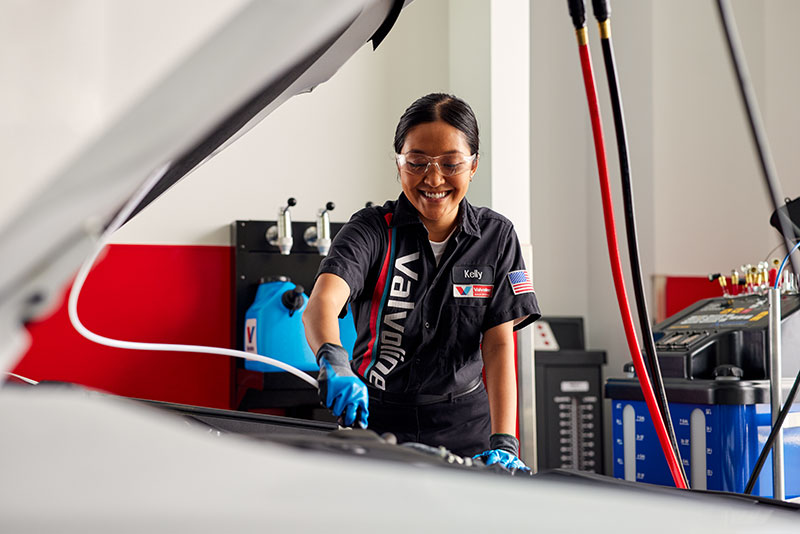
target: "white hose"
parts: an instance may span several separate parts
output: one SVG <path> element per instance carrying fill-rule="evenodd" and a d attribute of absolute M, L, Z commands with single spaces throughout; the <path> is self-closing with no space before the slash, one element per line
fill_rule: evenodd
<path fill-rule="evenodd" d="M 39 384 L 39 382 L 12 372 L 6 372 L 6 375 L 17 378 L 18 379 L 31 385 L 35 385 Z"/>
<path fill-rule="evenodd" d="M 154 173 L 128 202 L 102 234 L 93 253 L 84 261 L 73 283 L 68 300 L 68 312 L 70 320 L 75 330 L 87 339 L 99 344 L 123 349 L 156 351 L 189 352 L 209 354 L 217 354 L 260 362 L 277 367 L 303 380 L 318 389 L 318 382 L 306 373 L 294 367 L 275 359 L 243 351 L 224 348 L 192 345 L 156 343 L 150 343 L 116 340 L 99 335 L 87 329 L 80 321 L 77 310 L 79 296 L 88 275 L 97 258 L 107 244 L 112 234 L 123 224 L 130 214 L 168 169 L 170 165 L 165 165 Z"/>

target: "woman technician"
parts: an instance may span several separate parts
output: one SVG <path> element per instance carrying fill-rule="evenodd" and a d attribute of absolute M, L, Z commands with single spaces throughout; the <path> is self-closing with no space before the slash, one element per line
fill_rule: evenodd
<path fill-rule="evenodd" d="M 396 129 L 394 145 L 402 192 L 398 200 L 358 211 L 336 236 L 328 256 L 323 260 L 303 319 L 309 344 L 318 357 L 321 401 L 347 425 L 394 433 L 400 442 L 419 442 L 434 446 L 442 445 L 459 455 L 481 454 L 487 464 L 498 463 L 510 468 L 522 468 L 515 433 L 517 398 L 512 330 L 536 320 L 540 315 L 530 276 L 525 268 L 518 239 L 510 221 L 487 208 L 472 206 L 465 197 L 478 165 L 479 138 L 477 120 L 468 104 L 455 96 L 436 93 L 419 98 L 403 114 Z M 358 333 L 352 363 L 340 343 L 337 317 L 350 301 Z M 485 369 L 486 388 L 480 378 Z"/>

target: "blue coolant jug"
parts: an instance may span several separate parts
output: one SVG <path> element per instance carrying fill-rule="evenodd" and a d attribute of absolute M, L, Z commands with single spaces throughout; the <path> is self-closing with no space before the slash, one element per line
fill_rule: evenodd
<path fill-rule="evenodd" d="M 307 343 L 302 318 L 302 314 L 306 307 L 309 298 L 304 294 L 302 286 L 297 286 L 284 276 L 263 281 L 259 286 L 253 303 L 245 314 L 244 348 L 246 352 L 260 354 L 286 363 L 304 371 L 319 371 L 316 359 Z M 339 320 L 341 341 L 352 357 L 356 336 L 353 318 L 348 305 L 347 317 Z M 279 368 L 260 362 L 245 360 L 245 369 L 266 372 L 283 372 Z"/>

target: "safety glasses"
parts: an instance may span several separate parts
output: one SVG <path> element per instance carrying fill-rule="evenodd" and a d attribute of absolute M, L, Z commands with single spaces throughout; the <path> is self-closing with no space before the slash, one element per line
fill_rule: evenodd
<path fill-rule="evenodd" d="M 433 157 L 417 153 L 407 153 L 405 154 L 396 154 L 396 159 L 398 166 L 402 171 L 415 175 L 424 175 L 429 171 L 431 164 L 435 165 L 441 175 L 447 177 L 453 176 L 466 171 L 470 169 L 478 154 L 466 156 L 460 153 L 446 154 L 439 156 Z"/>

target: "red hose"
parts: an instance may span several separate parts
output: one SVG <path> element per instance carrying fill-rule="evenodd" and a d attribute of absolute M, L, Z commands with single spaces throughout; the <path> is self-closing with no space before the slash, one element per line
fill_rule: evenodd
<path fill-rule="evenodd" d="M 622 272 L 615 223 L 601 119 L 590 54 L 588 44 L 579 44 L 579 51 L 586 93 L 591 119 L 600 184 L 608 249 L 616 293 L 628 345 L 639 382 L 663 452 L 667 461 L 670 472 L 676 487 L 686 489 L 681 470 L 675 452 L 672 448 L 644 363 L 632 318 Z"/>

